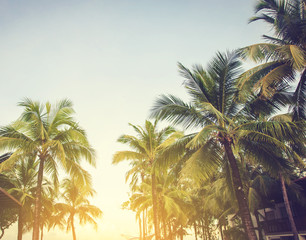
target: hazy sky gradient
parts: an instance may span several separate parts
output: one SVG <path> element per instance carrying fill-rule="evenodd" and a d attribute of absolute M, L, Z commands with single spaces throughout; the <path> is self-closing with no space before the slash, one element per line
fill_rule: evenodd
<path fill-rule="evenodd" d="M 246 24 L 253 13 L 254 0 L 215 1 L 197 0 L 149 0 L 82 0 L 54 0 L 34 1 L 0 0 L 0 52 L 1 110 L 2 114 L 0 125 L 6 125 L 18 117 L 22 109 L 16 106 L 25 96 L 36 100 L 53 102 L 67 97 L 73 101 L 77 119 L 88 134 L 91 143 L 97 151 L 97 168 L 85 167 L 92 173 L 97 194 L 93 202 L 103 210 L 105 216 L 99 222 L 99 228 L 96 233 L 91 226 L 76 228 L 78 239 L 86 239 L 121 240 L 120 234 L 138 235 L 134 214 L 120 209 L 121 202 L 128 200 L 128 186 L 123 182 L 129 164 L 111 165 L 112 157 L 115 151 L 126 149 L 126 147 L 116 143 L 116 139 L 123 133 L 133 133 L 128 125 L 129 122 L 142 125 L 147 117 L 154 100 L 159 94 L 170 93 L 185 97 L 182 80 L 177 71 L 177 61 L 189 67 L 197 63 L 205 65 L 214 55 L 216 51 L 225 51 L 259 42 L 262 34 L 268 32 L 261 23 Z M 66 235 L 57 230 L 45 234 L 45 240 L 62 240 L 71 238 L 71 234 Z M 5 239 L 11 240 L 16 239 L 16 228 L 6 232 Z M 27 234 L 25 240 L 31 239 L 31 234 Z"/>

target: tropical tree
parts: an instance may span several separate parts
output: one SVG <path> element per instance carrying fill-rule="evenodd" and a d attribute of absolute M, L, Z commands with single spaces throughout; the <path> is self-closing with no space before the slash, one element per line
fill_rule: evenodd
<path fill-rule="evenodd" d="M 152 212 L 152 202 L 151 185 L 150 181 L 147 181 L 150 179 L 145 179 L 144 181 L 139 184 L 139 186 L 133 186 L 132 192 L 129 198 L 129 201 L 124 202 L 122 205 L 123 209 L 133 210 L 136 214 L 136 219 L 139 223 L 139 230 L 140 240 L 144 240 L 147 239 L 147 235 L 149 234 L 148 228 L 148 224 L 150 224 L 152 220 L 153 219 L 149 217 L 153 215 Z"/>
<path fill-rule="evenodd" d="M 8 192 L 17 198 L 22 205 L 19 209 L 18 218 L 18 235 L 17 239 L 20 240 L 22 239 L 22 235 L 24 231 L 24 224 L 29 224 L 30 221 L 32 221 L 32 206 L 34 202 L 35 197 L 34 197 L 36 186 L 38 163 L 33 156 L 22 160 L 16 163 L 13 169 L 9 170 L 11 171 L 4 172 L 9 181 L 13 186 L 7 190 Z"/>
<path fill-rule="evenodd" d="M 58 212 L 55 218 L 62 219 L 66 217 L 67 228 L 66 228 L 68 232 L 71 229 L 73 237 L 73 240 L 76 240 L 75 223 L 75 217 L 79 217 L 79 223 L 82 225 L 87 223 L 91 223 L 97 229 L 97 224 L 95 218 L 102 216 L 102 212 L 99 208 L 95 206 L 90 204 L 88 198 L 93 196 L 95 192 L 92 188 L 90 184 L 83 185 L 72 179 L 64 179 L 62 184 L 63 190 L 62 198 L 64 199 L 64 203 L 59 203 L 55 204 L 55 208 Z"/>
<path fill-rule="evenodd" d="M 170 126 L 158 131 L 157 126 L 157 120 L 153 123 L 147 120 L 145 123 L 145 128 L 144 128 L 130 124 L 136 132 L 136 136 L 127 135 L 123 135 L 119 137 L 118 141 L 124 144 L 128 144 L 133 150 L 123 151 L 119 151 L 114 154 L 113 159 L 113 164 L 116 164 L 124 160 L 137 161 L 141 164 L 144 164 L 147 168 L 151 169 L 151 188 L 152 192 L 153 214 L 153 218 L 155 234 L 155 239 L 160 240 L 160 232 L 158 216 L 158 204 L 157 185 L 157 181 L 156 177 L 157 173 L 156 168 L 157 164 L 164 160 L 163 155 L 163 151 L 167 145 L 171 143 L 177 138 L 178 134 L 174 129 Z"/>
<path fill-rule="evenodd" d="M 239 158 L 237 158 L 238 149 L 243 150 L 246 154 L 256 156 L 256 159 L 269 169 L 273 169 L 278 172 L 281 170 L 281 162 L 273 161 L 265 161 L 265 158 L 271 148 L 282 148 L 287 155 L 292 155 L 291 149 L 286 146 L 283 142 L 284 139 L 298 137 L 298 124 L 290 122 L 276 122 L 278 121 L 265 122 L 259 121 L 250 110 L 251 102 L 257 98 L 251 92 L 248 98 L 240 102 L 237 101 L 238 85 L 238 79 L 242 72 L 241 63 L 237 54 L 234 52 L 225 54 L 217 53 L 217 56 L 211 61 L 206 71 L 198 65 L 191 71 L 179 63 L 180 72 L 185 79 L 184 84 L 191 98 L 191 103 L 186 103 L 182 100 L 172 95 L 162 95 L 156 102 L 152 110 L 152 116 L 168 120 L 175 124 L 182 124 L 186 127 L 193 127 L 201 130 L 194 134 L 190 134 L 187 138 L 192 137 L 186 146 L 190 149 L 194 149 L 195 151 L 186 163 L 185 169 L 192 171 L 192 175 L 201 178 L 207 178 L 213 175 L 223 161 L 228 161 L 236 199 L 239 207 L 239 211 L 245 231 L 249 239 L 253 240 L 257 239 L 251 219 L 247 197 L 244 191 L 243 185 L 239 169 L 240 165 Z"/>
<path fill-rule="evenodd" d="M 305 60 L 306 52 L 306 22 L 304 18 L 305 12 L 305 5 L 304 0 L 259 0 L 255 8 L 256 16 L 250 19 L 250 23 L 258 20 L 263 21 L 272 27 L 274 31 L 274 36 L 263 35 L 264 39 L 268 41 L 267 43 L 261 43 L 248 46 L 241 49 L 242 57 L 251 59 L 261 64 L 246 72 L 242 77 L 239 84 L 242 93 L 250 88 L 259 89 L 262 98 L 269 99 L 274 95 L 276 88 L 280 85 L 288 84 L 294 80 L 297 74 L 301 75 L 295 91 L 292 96 L 292 102 L 294 119 L 305 119 L 306 62 Z"/>
<path fill-rule="evenodd" d="M 41 197 L 43 176 L 45 171 L 52 177 L 55 187 L 58 183 L 58 165 L 68 173 L 75 176 L 80 176 L 79 180 L 87 180 L 88 176 L 87 172 L 83 170 L 79 164 L 82 157 L 91 164 L 95 164 L 94 151 L 89 144 L 85 132 L 76 122 L 72 116 L 74 112 L 71 101 L 67 100 L 62 100 L 55 107 L 48 103 L 44 104 L 26 99 L 18 104 L 25 109 L 19 119 L 14 122 L 9 126 L 1 127 L 0 132 L 0 149 L 6 151 L 12 151 L 13 153 L 8 160 L 1 164 L 1 168 L 7 168 L 18 160 L 23 159 L 29 156 L 35 156 L 39 162 L 35 200 L 35 204 L 33 230 L 33 240 L 39 240 L 39 235 L 41 204 Z"/>
<path fill-rule="evenodd" d="M 282 161 L 289 161 L 288 164 L 289 165 L 287 171 L 279 172 L 278 176 L 279 182 L 280 180 L 282 194 L 284 203 L 288 217 L 294 237 L 295 240 L 299 239 L 297 228 L 295 224 L 295 223 L 289 201 L 286 185 L 285 182 L 290 183 L 294 171 L 293 171 L 295 166 L 298 167 L 302 166 L 303 168 L 303 164 L 299 164 L 299 162 L 296 162 L 296 158 L 293 157 L 288 159 L 282 159 L 284 158 L 284 154 L 283 154 L 278 151 L 273 151 L 275 152 L 270 152 L 274 155 L 273 157 L 277 158 Z M 287 114 L 282 114 L 274 116 L 271 120 L 276 119 L 280 121 L 292 121 L 293 119 L 291 115 Z M 305 142 L 306 141 L 301 141 L 300 143 L 296 141 L 293 141 L 286 143 L 292 146 L 293 145 L 295 149 L 299 150 L 300 147 L 305 148 L 304 144 Z M 301 151 L 298 152 L 301 154 Z M 298 147 L 295 146 L 300 146 Z M 306 156 L 301 156 L 304 157 Z"/>

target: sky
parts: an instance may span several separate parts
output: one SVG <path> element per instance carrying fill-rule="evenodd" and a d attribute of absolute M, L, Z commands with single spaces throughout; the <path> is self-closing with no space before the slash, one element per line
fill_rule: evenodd
<path fill-rule="evenodd" d="M 125 182 L 125 173 L 129 168 L 127 162 L 115 166 L 111 164 L 114 152 L 128 149 L 116 141 L 121 134 L 134 134 L 128 123 L 143 125 L 149 114 L 155 99 L 161 94 L 170 93 L 186 99 L 186 94 L 182 85 L 183 80 L 178 73 L 177 63 L 180 62 L 190 69 L 194 63 L 205 66 L 218 50 L 222 52 L 261 42 L 261 35 L 268 31 L 262 23 L 248 24 L 248 19 L 253 16 L 254 0 L 221 0 L 217 1 L 197 0 L 40 0 L 0 0 L 0 80 L 2 88 L 0 96 L 1 103 L 0 108 L 1 112 L 0 125 L 4 126 L 17 119 L 23 109 L 16 105 L 26 97 L 43 102 L 48 101 L 52 103 L 67 97 L 74 103 L 75 117 L 87 133 L 90 142 L 97 152 L 97 164 L 96 168 L 84 164 L 85 168 L 93 175 L 94 188 L 98 194 L 91 201 L 104 212 L 96 232 L 92 226 L 77 226 L 76 232 L 78 239 L 116 240 L 125 239 L 122 235 L 137 236 L 138 230 L 134 213 L 120 208 L 121 204 L 128 199 L 129 186 Z M 71 233 L 67 234 L 56 229 L 45 233 L 45 240 L 64 240 L 72 238 Z M 16 239 L 18 229 L 14 226 L 6 232 L 5 239 L 10 240 Z M 31 240 L 31 234 L 26 234 L 24 240 Z"/>

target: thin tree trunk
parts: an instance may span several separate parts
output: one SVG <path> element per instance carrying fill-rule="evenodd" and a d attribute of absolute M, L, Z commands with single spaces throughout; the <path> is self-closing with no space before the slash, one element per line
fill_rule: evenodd
<path fill-rule="evenodd" d="M 210 228 L 209 227 L 209 221 L 207 217 L 207 221 L 205 225 L 206 225 L 207 232 L 208 238 L 210 240 L 211 240 Z"/>
<path fill-rule="evenodd" d="M 43 229 L 44 227 L 42 223 L 41 230 L 41 236 L 40 240 L 43 240 Z"/>
<path fill-rule="evenodd" d="M 146 207 L 145 212 L 145 237 L 147 237 L 147 236 L 150 232 L 149 233 L 148 220 L 148 211 Z"/>
<path fill-rule="evenodd" d="M 139 220 L 139 232 L 140 238 L 138 239 L 143 240 L 142 229 L 142 224 L 141 223 L 142 221 L 140 216 L 138 222 Z"/>
<path fill-rule="evenodd" d="M 161 224 L 162 222 L 163 232 L 163 239 L 166 239 L 167 235 L 166 224 L 166 220 L 165 213 L 164 209 L 161 209 L 162 219 Z"/>
<path fill-rule="evenodd" d="M 169 221 L 168 225 L 169 239 L 170 240 L 172 240 L 173 239 L 171 226 L 171 222 Z"/>
<path fill-rule="evenodd" d="M 44 157 L 40 157 L 39 169 L 38 174 L 38 178 L 36 191 L 35 204 L 34 215 L 33 232 L 32 239 L 35 240 L 39 240 L 39 234 L 40 222 L 41 204 L 41 198 L 42 184 L 43 176 L 44 164 L 45 160 Z"/>
<path fill-rule="evenodd" d="M 207 239 L 206 236 L 205 225 L 204 220 L 201 220 L 202 226 L 202 236 L 203 240 L 206 239 Z"/>
<path fill-rule="evenodd" d="M 23 224 L 23 216 L 22 207 L 19 207 L 18 223 L 18 234 L 17 238 L 18 240 L 22 240 Z"/>
<path fill-rule="evenodd" d="M 232 178 L 235 191 L 235 194 L 238 202 L 239 210 L 243 225 L 246 233 L 249 240 L 257 240 L 257 237 L 252 222 L 248 204 L 243 188 L 238 166 L 229 141 L 229 140 L 225 138 L 222 142 L 224 146 L 225 152 L 229 161 L 230 166 L 232 174 Z"/>
<path fill-rule="evenodd" d="M 143 234 L 142 239 L 145 240 L 146 238 L 146 233 L 145 218 L 146 218 L 145 214 L 145 210 L 143 210 L 142 215 L 142 225 L 143 229 L 142 234 Z"/>
<path fill-rule="evenodd" d="M 155 173 L 152 173 L 152 194 L 153 212 L 153 219 L 155 234 L 155 238 L 156 240 L 160 240 L 160 231 L 158 217 L 157 197 L 156 182 L 156 177 Z"/>
<path fill-rule="evenodd" d="M 221 239 L 224 240 L 223 234 L 222 225 L 220 225 L 220 231 Z"/>
<path fill-rule="evenodd" d="M 195 240 L 197 240 L 197 230 L 196 221 L 194 221 L 194 228 L 195 236 Z"/>
<path fill-rule="evenodd" d="M 291 227 L 294 238 L 294 240 L 299 240 L 298 233 L 293 217 L 293 215 L 290 206 L 289 201 L 285 184 L 284 179 L 281 173 L 278 175 L 280 176 L 282 192 L 285 206 L 286 208 L 287 213 Z"/>
<path fill-rule="evenodd" d="M 181 230 L 180 233 L 180 240 L 183 240 L 184 234 L 182 224 L 180 230 Z"/>
<path fill-rule="evenodd" d="M 76 236 L 74 222 L 74 216 L 72 216 L 71 225 L 72 230 L 73 240 L 76 240 Z"/>

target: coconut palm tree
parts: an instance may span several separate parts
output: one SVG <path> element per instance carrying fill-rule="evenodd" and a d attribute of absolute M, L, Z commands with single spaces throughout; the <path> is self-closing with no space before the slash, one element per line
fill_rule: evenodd
<path fill-rule="evenodd" d="M 275 152 L 270 152 L 274 155 L 273 157 L 280 159 L 283 161 L 289 161 L 289 164 L 291 164 L 291 169 L 289 165 L 289 167 L 287 171 L 279 172 L 278 176 L 279 182 L 280 180 L 282 194 L 286 210 L 293 234 L 295 240 L 299 239 L 297 228 L 294 220 L 292 211 L 290 205 L 286 186 L 285 182 L 289 183 L 291 182 L 290 177 L 292 177 L 292 174 L 294 167 L 298 167 L 302 166 L 303 168 L 303 164 L 299 164 L 299 162 L 295 162 L 296 158 L 293 157 L 288 159 L 283 159 L 284 155 L 278 151 L 273 151 Z M 286 114 L 282 114 L 271 117 L 271 120 L 276 119 L 280 121 L 292 121 L 293 119 L 292 115 Z M 302 146 L 304 149 L 304 141 L 299 142 L 301 143 L 295 141 L 286 143 L 295 146 Z M 296 148 L 300 148 L 298 147 L 293 147 Z"/>
<path fill-rule="evenodd" d="M 88 197 L 92 197 L 95 192 L 92 188 L 90 184 L 84 185 L 80 184 L 76 181 L 72 179 L 64 179 L 62 186 L 64 190 L 62 196 L 65 202 L 63 203 L 59 203 L 55 204 L 55 208 L 58 210 L 58 214 L 56 217 L 60 219 L 67 217 L 66 221 L 67 225 L 67 231 L 72 230 L 73 240 L 76 240 L 75 223 L 75 217 L 79 217 L 79 223 L 83 225 L 83 224 L 90 223 L 97 229 L 97 224 L 95 218 L 102 216 L 102 212 L 99 208 L 95 206 L 90 204 Z"/>
<path fill-rule="evenodd" d="M 87 172 L 83 170 L 79 164 L 82 157 L 91 164 L 95 165 L 94 151 L 90 146 L 87 139 L 85 131 L 76 123 L 72 116 L 74 112 L 71 101 L 67 100 L 60 101 L 57 105 L 53 106 L 49 103 L 44 104 L 27 99 L 18 104 L 25 109 L 19 119 L 8 126 L 1 127 L 0 132 L 0 149 L 14 152 L 9 159 L 1 164 L 1 168 L 5 168 L 12 164 L 18 160 L 35 155 L 39 162 L 35 200 L 34 220 L 33 227 L 33 240 L 39 240 L 39 233 L 41 205 L 41 197 L 43 176 L 45 171 L 51 176 L 56 187 L 58 181 L 58 165 L 68 173 L 75 176 L 80 176 L 80 180 L 87 180 L 88 176 Z"/>
<path fill-rule="evenodd" d="M 296 123 L 282 122 L 262 122 L 257 120 L 250 110 L 250 100 L 254 101 L 254 96 L 251 92 L 245 102 L 237 102 L 237 89 L 238 78 L 242 72 L 241 65 L 238 56 L 235 52 L 225 54 L 217 53 L 217 56 L 209 64 L 206 71 L 200 66 L 195 66 L 192 72 L 179 63 L 180 73 L 185 79 L 184 84 L 191 98 L 191 103 L 186 103 L 182 100 L 172 95 L 162 95 L 156 102 L 152 110 L 152 116 L 168 120 L 175 124 L 182 124 L 186 127 L 192 127 L 200 129 L 200 131 L 187 137 L 193 136 L 187 145 L 188 149 L 194 149 L 195 151 L 186 163 L 185 169 L 192 170 L 192 175 L 200 177 L 209 177 L 213 175 L 223 161 L 228 161 L 231 172 L 231 178 L 233 183 L 235 195 L 238 203 L 240 215 L 247 235 L 250 240 L 256 240 L 256 236 L 251 219 L 247 197 L 243 189 L 243 185 L 239 169 L 240 165 L 239 158 L 237 158 L 238 149 L 244 149 L 246 154 L 256 156 L 257 160 L 264 164 L 267 168 L 280 171 L 281 167 L 281 163 L 276 161 L 263 161 L 266 159 L 263 153 L 269 153 L 269 149 L 278 147 L 284 150 L 288 155 L 292 154 L 290 150 L 283 142 L 284 139 L 289 138 L 291 139 L 298 136 L 298 126 Z"/>
<path fill-rule="evenodd" d="M 157 120 L 153 123 L 147 120 L 145 123 L 145 128 L 144 128 L 130 124 L 136 132 L 136 136 L 127 135 L 123 135 L 119 137 L 118 142 L 124 143 L 129 145 L 133 150 L 129 151 L 119 151 L 114 154 L 113 159 L 113 164 L 116 164 L 124 160 L 136 161 L 140 162 L 146 166 L 147 168 L 151 169 L 151 185 L 152 195 L 154 228 L 155 230 L 155 236 L 157 240 L 160 240 L 160 232 L 158 216 L 157 195 L 157 179 L 156 173 L 157 165 L 164 160 L 163 155 L 163 151 L 166 147 L 166 146 L 174 141 L 178 135 L 172 127 L 167 127 L 158 132 L 157 125 Z"/>
<path fill-rule="evenodd" d="M 306 22 L 304 18 L 305 8 L 304 0 L 259 0 L 255 8 L 256 16 L 250 19 L 250 22 L 261 20 L 271 26 L 274 31 L 274 37 L 263 35 L 264 39 L 269 43 L 261 43 L 248 46 L 241 49 L 241 54 L 244 58 L 248 58 L 261 63 L 261 64 L 246 72 L 242 77 L 240 81 L 240 87 L 242 94 L 245 89 L 248 93 L 248 88 L 260 89 L 260 94 L 262 98 L 269 99 L 274 95 L 275 89 L 280 84 L 286 84 L 292 82 L 295 78 L 297 74 L 301 75 L 295 91 L 292 96 L 292 103 L 294 115 L 294 119 L 305 119 L 305 106 L 306 74 Z"/>
<path fill-rule="evenodd" d="M 30 158 L 24 159 L 17 163 L 11 171 L 6 172 L 6 176 L 13 185 L 14 186 L 7 191 L 15 196 L 20 202 L 22 206 L 19 210 L 18 217 L 18 235 L 17 239 L 21 240 L 24 229 L 24 224 L 28 221 L 32 220 L 32 208 L 34 201 L 35 197 L 34 197 L 36 186 L 38 163 L 33 157 L 28 157 Z"/>

